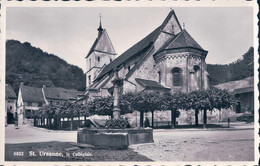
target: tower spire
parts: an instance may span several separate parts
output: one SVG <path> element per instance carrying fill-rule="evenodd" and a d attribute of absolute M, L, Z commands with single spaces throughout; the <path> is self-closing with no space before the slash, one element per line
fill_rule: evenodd
<path fill-rule="evenodd" d="M 101 12 L 99 16 L 100 18 L 100 24 L 98 30 L 97 28 L 98 32 L 98 37 L 100 37 L 103 31 L 101 20 L 101 16 L 102 18 L 101 14 Z"/>

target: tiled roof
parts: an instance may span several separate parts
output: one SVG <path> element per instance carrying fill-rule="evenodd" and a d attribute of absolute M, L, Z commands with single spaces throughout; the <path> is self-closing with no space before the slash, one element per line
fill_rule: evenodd
<path fill-rule="evenodd" d="M 16 99 L 17 97 L 12 87 L 8 84 L 6 84 L 5 91 L 5 98 L 8 99 Z"/>
<path fill-rule="evenodd" d="M 145 88 L 154 89 L 170 89 L 165 87 L 164 86 L 157 82 L 152 80 L 147 80 L 138 78 L 134 79 L 141 85 Z"/>
<path fill-rule="evenodd" d="M 158 52 L 165 50 L 175 49 L 182 48 L 193 48 L 197 49 L 204 50 L 191 36 L 185 29 L 183 30 L 177 35 L 173 37 L 169 40 L 170 41 L 166 43 Z"/>
<path fill-rule="evenodd" d="M 98 76 L 97 79 L 101 78 L 103 76 L 114 69 L 114 68 L 118 67 L 127 60 L 151 45 L 156 39 L 158 36 L 160 32 L 160 26 L 157 28 L 147 36 L 143 39 L 130 48 L 109 64 L 106 66 L 104 68 Z"/>
<path fill-rule="evenodd" d="M 78 95 L 83 95 L 83 92 L 74 90 L 69 90 L 61 88 L 53 87 L 44 87 L 44 92 L 46 99 L 61 100 L 76 100 Z"/>
<path fill-rule="evenodd" d="M 217 88 L 221 89 L 225 89 L 231 92 L 232 92 L 237 89 L 244 88 L 253 87 L 254 84 L 253 83 L 254 77 L 248 77 L 248 78 L 240 80 L 227 82 L 216 85 L 214 86 Z"/>
<path fill-rule="evenodd" d="M 91 48 L 89 52 L 86 57 L 87 58 L 93 51 L 97 51 L 106 53 L 114 55 L 116 55 L 116 53 L 113 46 L 111 41 L 106 31 L 107 30 L 103 30 L 101 35 L 97 38 L 96 39 Z"/>
<path fill-rule="evenodd" d="M 25 86 L 23 85 L 21 88 L 22 98 L 24 102 L 40 103 L 45 103 L 44 97 L 42 91 L 42 89 L 40 88 Z"/>

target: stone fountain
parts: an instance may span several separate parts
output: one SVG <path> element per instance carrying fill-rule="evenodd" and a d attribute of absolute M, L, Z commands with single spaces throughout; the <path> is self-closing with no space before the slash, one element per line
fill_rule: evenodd
<path fill-rule="evenodd" d="M 124 149 L 128 148 L 128 146 L 132 144 L 149 143 L 153 142 L 153 129 L 149 128 L 137 128 L 115 129 L 98 129 L 80 128 L 77 133 L 77 142 L 79 143 L 88 144 L 100 147 L 105 147 L 120 149 Z M 118 69 L 114 69 L 114 78 L 112 82 L 114 87 L 113 94 L 114 103 L 113 110 L 113 119 L 117 119 L 121 117 L 120 116 L 121 111 L 119 106 L 120 98 L 120 89 L 123 85 L 123 81 L 118 75 Z"/>

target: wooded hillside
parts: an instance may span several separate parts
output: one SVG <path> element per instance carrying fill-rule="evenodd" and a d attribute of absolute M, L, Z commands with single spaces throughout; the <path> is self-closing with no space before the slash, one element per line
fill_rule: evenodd
<path fill-rule="evenodd" d="M 252 47 L 250 47 L 248 51 L 243 55 L 241 56 L 243 57 L 235 62 L 228 64 L 222 64 L 224 65 L 218 64 L 208 64 L 207 66 L 208 68 L 207 69 L 209 74 L 210 80 L 210 84 L 213 85 L 214 85 L 225 82 L 238 80 L 246 78 L 254 75 L 254 48 Z"/>
<path fill-rule="evenodd" d="M 8 40 L 6 43 L 6 83 L 10 84 L 15 89 L 16 93 L 20 82 L 23 81 L 25 85 L 38 87 L 42 87 L 43 85 L 50 86 L 61 87 L 69 89 L 84 90 L 85 88 L 85 76 L 82 69 L 76 66 L 69 64 L 65 61 L 57 56 L 45 52 L 39 48 L 33 47 L 29 42 L 22 43 L 18 41 L 14 40 Z"/>

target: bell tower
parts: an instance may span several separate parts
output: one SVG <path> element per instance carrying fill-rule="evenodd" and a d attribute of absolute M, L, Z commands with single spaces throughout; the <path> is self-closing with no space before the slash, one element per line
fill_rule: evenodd
<path fill-rule="evenodd" d="M 100 16 L 100 21 L 98 29 L 97 27 L 98 35 L 91 48 L 86 57 L 86 65 L 87 69 L 86 76 L 86 89 L 87 89 L 91 86 L 93 82 L 100 72 L 104 67 L 105 66 L 114 60 L 117 54 L 116 53 L 113 46 L 111 41 L 106 30 L 107 29 L 103 29 L 101 21 L 101 13 Z"/>

